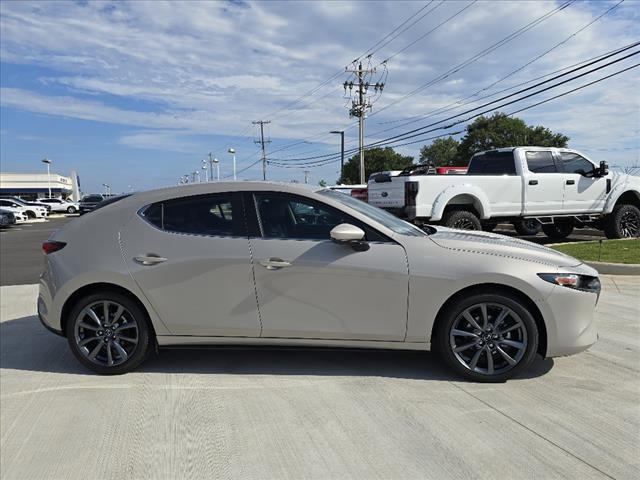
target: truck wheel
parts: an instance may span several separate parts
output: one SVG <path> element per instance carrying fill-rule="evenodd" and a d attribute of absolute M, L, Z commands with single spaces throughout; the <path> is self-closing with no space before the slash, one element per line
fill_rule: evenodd
<path fill-rule="evenodd" d="M 569 236 L 572 232 L 574 228 L 573 221 L 564 219 L 558 219 L 552 224 L 542 225 L 542 229 L 546 236 L 552 239 L 563 239 Z"/>
<path fill-rule="evenodd" d="M 604 232 L 607 238 L 612 239 L 640 237 L 640 209 L 632 205 L 624 204 L 614 207 L 612 213 L 606 216 L 603 222 Z"/>
<path fill-rule="evenodd" d="M 497 221 L 483 221 L 481 222 L 482 230 L 488 232 L 493 232 L 496 227 L 497 227 L 498 223 Z"/>
<path fill-rule="evenodd" d="M 516 231 L 519 235 L 526 236 L 533 236 L 540 232 L 542 228 L 542 226 L 538 220 L 534 219 L 521 219 L 514 222 L 513 225 Z"/>
<path fill-rule="evenodd" d="M 451 210 L 446 213 L 443 219 L 443 225 L 450 228 L 465 230 L 481 230 L 481 222 L 475 214 L 469 211 L 463 210 Z"/>

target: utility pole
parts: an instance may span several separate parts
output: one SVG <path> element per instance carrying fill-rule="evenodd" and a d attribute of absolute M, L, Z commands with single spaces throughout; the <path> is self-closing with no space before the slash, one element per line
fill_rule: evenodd
<path fill-rule="evenodd" d="M 341 136 L 341 159 L 340 178 L 340 182 L 342 183 L 343 182 L 344 174 L 344 153 L 345 155 L 344 146 L 344 130 L 339 130 L 341 131 L 332 131 L 329 133 L 336 134 L 340 134 Z"/>
<path fill-rule="evenodd" d="M 304 183 L 307 184 L 308 184 L 309 176 L 310 172 L 309 170 L 305 170 L 304 173 Z"/>
<path fill-rule="evenodd" d="M 352 100 L 352 105 L 349 111 L 351 117 L 357 117 L 359 121 L 359 145 L 360 167 L 360 184 L 366 183 L 365 178 L 364 149 L 364 121 L 366 117 L 366 109 L 371 110 L 372 105 L 367 96 L 368 89 L 373 86 L 376 93 L 382 92 L 385 84 L 381 82 L 377 82 L 372 84 L 366 80 L 367 75 L 376 73 L 376 68 L 363 68 L 362 61 L 358 60 L 353 63 L 354 69 L 346 69 L 347 72 L 355 73 L 357 83 L 345 81 L 343 85 L 344 89 L 353 89 L 354 85 L 357 87 L 357 100 Z M 383 63 L 386 70 L 386 62 Z M 367 58 L 371 58 L 370 54 Z"/>
<path fill-rule="evenodd" d="M 261 144 L 262 151 L 263 173 L 263 180 L 266 180 L 266 164 L 267 166 L 266 155 L 265 144 L 270 143 L 270 139 L 265 141 L 264 136 L 264 125 L 272 122 L 260 120 L 258 121 L 253 121 L 252 124 L 256 125 L 260 125 L 260 130 L 261 136 L 260 140 L 253 141 L 257 144 Z"/>

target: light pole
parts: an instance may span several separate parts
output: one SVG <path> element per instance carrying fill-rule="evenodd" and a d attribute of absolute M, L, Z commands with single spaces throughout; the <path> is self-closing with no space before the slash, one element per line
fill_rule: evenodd
<path fill-rule="evenodd" d="M 47 169 L 48 189 L 48 198 L 51 198 L 51 193 L 50 174 L 50 166 L 52 162 L 52 161 L 46 158 L 40 160 L 47 165 Z"/>
<path fill-rule="evenodd" d="M 232 154 L 233 158 L 233 177 L 234 181 L 237 179 L 236 174 L 236 152 L 234 148 L 229 148 L 228 151 L 229 154 Z"/>
<path fill-rule="evenodd" d="M 329 133 L 336 134 L 340 134 L 341 136 L 341 160 L 340 177 L 340 181 L 341 185 L 343 183 L 344 163 L 344 130 L 337 131 L 336 129 L 336 131 L 332 131 Z"/>
<path fill-rule="evenodd" d="M 216 168 L 216 177 L 217 181 L 220 181 L 220 177 L 219 160 L 216 158 L 213 159 L 213 164 L 215 164 Z M 211 171 L 211 175 L 213 178 L 213 171 Z"/>
<path fill-rule="evenodd" d="M 110 193 L 110 185 L 104 183 L 101 185 L 105 187 L 105 194 L 107 197 Z"/>
<path fill-rule="evenodd" d="M 204 182 L 209 182 L 209 178 L 207 170 L 208 168 L 206 162 L 206 160 L 203 160 L 203 166 L 201 167 L 204 172 Z"/>

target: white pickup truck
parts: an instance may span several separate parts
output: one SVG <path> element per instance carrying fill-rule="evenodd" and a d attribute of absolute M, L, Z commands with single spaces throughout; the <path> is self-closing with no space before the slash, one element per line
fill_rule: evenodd
<path fill-rule="evenodd" d="M 383 208 L 417 223 L 438 223 L 454 228 L 477 230 L 492 230 L 498 222 L 512 222 L 521 235 L 533 235 L 541 229 L 551 238 L 564 238 L 570 234 L 575 226 L 590 226 L 603 230 L 608 238 L 636 237 L 640 235 L 640 177 L 610 172 L 606 162 L 595 163 L 579 152 L 571 149 L 542 147 L 511 147 L 477 153 L 472 157 L 466 175 L 421 175 L 403 174 L 395 176 L 384 172 L 370 176 L 368 187 L 368 200 L 370 204 Z"/>

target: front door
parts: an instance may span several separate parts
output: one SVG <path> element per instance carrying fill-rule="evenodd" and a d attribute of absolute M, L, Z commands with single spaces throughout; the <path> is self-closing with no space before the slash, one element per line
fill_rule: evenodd
<path fill-rule="evenodd" d="M 564 200 L 563 209 L 564 213 L 595 213 L 603 210 L 607 195 L 606 191 L 607 181 L 606 177 L 598 177 L 595 175 L 596 167 L 588 160 L 577 153 L 569 152 L 558 152 L 558 157 L 562 168 L 564 181 Z"/>
<path fill-rule="evenodd" d="M 152 204 L 139 215 L 134 215 L 121 231 L 123 255 L 130 272 L 151 304 L 170 331 L 175 335 L 260 337 L 260 329 L 250 256 L 240 197 L 234 193 L 226 193 L 183 197 Z"/>
<path fill-rule="evenodd" d="M 560 171 L 551 150 L 547 151 L 528 151 L 525 153 L 528 171 L 523 173 L 523 179 L 525 191 L 524 202 L 524 211 L 525 215 L 538 215 L 542 216 L 547 215 L 558 214 L 562 212 L 564 191 L 564 176 Z"/>
<path fill-rule="evenodd" d="M 255 274 L 256 289 L 262 323 L 262 337 L 402 341 L 405 337 L 407 317 L 408 271 L 406 255 L 403 247 L 332 207 L 303 197 L 278 193 L 257 193 L 254 202 L 260 226 L 258 234 L 250 238 Z M 336 244 L 329 239 L 329 231 L 339 223 L 353 223 L 365 230 L 370 248 L 366 251 L 356 251 L 350 246 Z"/>

